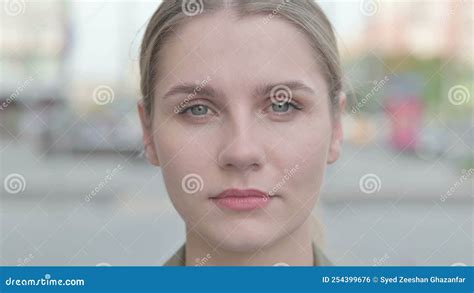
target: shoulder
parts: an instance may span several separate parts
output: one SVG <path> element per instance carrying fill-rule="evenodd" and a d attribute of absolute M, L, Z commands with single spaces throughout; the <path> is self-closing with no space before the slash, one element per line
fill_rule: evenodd
<path fill-rule="evenodd" d="M 334 266 L 334 265 L 325 254 L 316 244 L 314 241 L 312 245 L 313 247 L 313 252 L 314 262 L 314 266 Z"/>
<path fill-rule="evenodd" d="M 163 264 L 163 266 L 185 266 L 185 244 L 184 244 Z"/>

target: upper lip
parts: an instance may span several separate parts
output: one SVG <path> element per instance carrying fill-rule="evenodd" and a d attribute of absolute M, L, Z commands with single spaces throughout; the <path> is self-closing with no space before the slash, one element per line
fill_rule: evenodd
<path fill-rule="evenodd" d="M 227 189 L 220 193 L 216 196 L 212 197 L 213 198 L 235 197 L 269 197 L 269 194 L 257 189 L 244 189 L 230 188 L 232 189 Z"/>

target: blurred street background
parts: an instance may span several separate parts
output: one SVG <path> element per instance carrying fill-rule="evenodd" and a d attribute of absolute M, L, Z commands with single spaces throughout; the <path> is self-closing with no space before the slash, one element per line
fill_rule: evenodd
<path fill-rule="evenodd" d="M 169 201 L 159 169 L 148 165 L 142 156 L 141 132 L 136 107 L 139 91 L 138 51 L 146 23 L 158 5 L 158 1 L 1 1 L 0 22 L 0 184 L 0 265 L 160 265 L 184 242 L 184 225 Z M 345 141 L 341 159 L 328 168 L 319 206 L 313 212 L 324 225 L 324 246 L 330 258 L 338 265 L 473 265 L 474 252 L 473 203 L 473 145 L 474 77 L 473 1 L 318 1 L 336 28 L 347 82 L 348 102 L 344 119 Z M 91 199 L 86 196 L 99 185 L 101 190 Z M 101 184 L 107 176 L 112 178 Z"/>

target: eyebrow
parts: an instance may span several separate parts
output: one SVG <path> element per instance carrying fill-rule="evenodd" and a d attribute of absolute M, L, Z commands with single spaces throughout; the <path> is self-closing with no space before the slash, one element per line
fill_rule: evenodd
<path fill-rule="evenodd" d="M 200 87 L 199 84 L 189 83 L 184 83 L 172 87 L 170 90 L 163 95 L 163 100 L 171 96 L 176 95 L 182 94 L 187 95 L 193 94 L 196 96 L 206 96 L 211 98 L 219 96 L 224 96 L 223 92 L 218 91 L 213 88 L 208 84 Z M 272 83 L 266 83 L 261 85 L 256 88 L 253 94 L 255 96 L 269 96 L 273 89 L 281 88 L 286 87 L 292 91 L 304 91 L 310 94 L 315 94 L 315 91 L 310 87 L 305 84 L 301 81 L 295 80 L 282 82 Z"/>
<path fill-rule="evenodd" d="M 275 83 L 267 83 L 257 87 L 254 93 L 254 95 L 259 96 L 270 96 L 271 92 L 275 89 L 276 90 L 282 89 L 286 87 L 292 92 L 299 91 L 303 91 L 314 96 L 315 92 L 311 87 L 307 86 L 304 82 L 296 80 L 292 80 L 292 81 L 281 82 Z"/>
<path fill-rule="evenodd" d="M 179 85 L 174 86 L 167 92 L 163 95 L 163 99 L 165 99 L 171 96 L 176 95 L 183 94 L 187 95 L 194 94 L 197 96 L 202 96 L 215 97 L 221 94 L 214 89 L 210 86 L 208 84 L 204 86 L 200 86 L 199 84 L 188 83 L 184 83 Z"/>

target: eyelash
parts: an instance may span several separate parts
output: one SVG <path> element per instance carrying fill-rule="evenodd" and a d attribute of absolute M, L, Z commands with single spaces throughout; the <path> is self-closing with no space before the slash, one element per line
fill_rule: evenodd
<path fill-rule="evenodd" d="M 289 102 L 288 104 L 292 107 L 293 107 L 294 110 L 301 111 L 303 108 L 304 107 L 299 104 L 294 102 Z M 288 112 L 284 113 L 278 114 L 276 115 L 289 115 L 286 113 L 290 113 Z M 270 106 L 271 107 L 273 105 L 275 104 L 273 102 Z M 277 113 L 276 111 L 275 113 Z"/>
<path fill-rule="evenodd" d="M 212 111 L 209 106 L 201 102 L 197 101 L 196 102 L 190 101 L 189 104 L 178 112 L 179 115 L 184 115 L 195 106 L 199 106 L 201 105 L 206 107 L 210 110 Z M 303 110 L 303 106 L 298 103 L 291 101 L 293 102 L 289 102 L 289 106 L 293 107 L 293 110 L 299 111 Z M 287 115 L 290 113 L 288 112 L 284 113 L 280 113 L 274 112 L 277 116 L 282 116 Z M 205 116 L 192 116 L 197 119 L 201 119 Z M 276 103 L 271 103 L 269 107 L 273 106 Z"/>
<path fill-rule="evenodd" d="M 203 106 L 207 107 L 209 109 L 211 108 L 207 105 L 201 102 L 197 101 L 196 102 L 190 101 L 189 104 L 178 112 L 179 115 L 185 115 L 188 111 L 192 109 L 193 107 L 202 105 Z M 198 119 L 202 119 L 203 116 L 199 117 L 200 116 L 193 116 L 193 117 Z"/>

